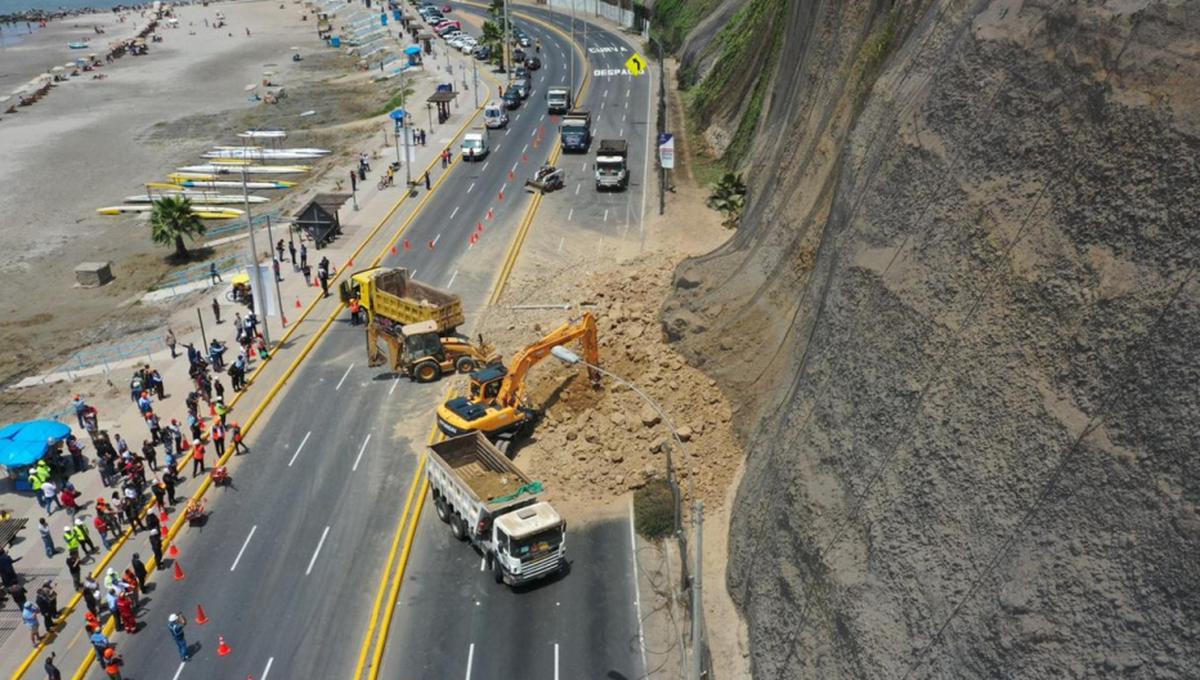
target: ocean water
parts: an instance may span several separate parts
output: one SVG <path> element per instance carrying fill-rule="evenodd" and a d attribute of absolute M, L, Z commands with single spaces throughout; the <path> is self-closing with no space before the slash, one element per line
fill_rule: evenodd
<path fill-rule="evenodd" d="M 10 14 L 32 9 L 52 11 L 61 9 L 72 10 L 87 8 L 107 9 L 119 5 L 129 5 L 140 4 L 135 0 L 0 0 L 0 15 Z"/>

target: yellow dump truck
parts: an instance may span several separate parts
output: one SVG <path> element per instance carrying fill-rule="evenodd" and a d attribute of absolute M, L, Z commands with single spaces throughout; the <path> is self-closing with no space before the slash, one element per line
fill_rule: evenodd
<path fill-rule="evenodd" d="M 438 333 L 445 335 L 452 334 L 457 327 L 465 322 L 461 298 L 455 294 L 412 279 L 405 268 L 375 268 L 354 273 L 348 280 L 342 282 L 339 292 L 343 302 L 348 302 L 353 297 L 358 297 L 362 307 L 367 313 L 369 323 L 376 323 L 381 330 L 389 332 L 394 328 L 398 332 L 400 326 L 431 320 L 436 324 Z"/>

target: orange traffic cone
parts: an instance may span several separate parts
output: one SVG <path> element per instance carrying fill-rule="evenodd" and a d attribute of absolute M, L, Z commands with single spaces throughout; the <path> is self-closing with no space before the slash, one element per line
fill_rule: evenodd
<path fill-rule="evenodd" d="M 174 580 L 181 581 L 185 579 L 185 574 L 181 567 L 180 563 L 177 560 L 174 564 Z"/>
<path fill-rule="evenodd" d="M 295 306 L 297 309 L 301 309 L 302 305 L 300 299 L 297 297 L 295 301 Z"/>
<path fill-rule="evenodd" d="M 502 190 L 498 192 L 498 200 L 503 202 L 504 198 L 504 193 Z"/>
<path fill-rule="evenodd" d="M 159 517 L 161 525 L 165 525 L 169 523 L 169 517 L 164 507 L 160 512 Z"/>
<path fill-rule="evenodd" d="M 228 646 L 223 637 L 223 635 L 219 635 L 219 642 L 217 652 L 219 656 L 226 656 L 232 652 L 232 649 Z"/>
<path fill-rule="evenodd" d="M 286 316 L 281 314 L 281 324 L 284 328 L 288 325 L 288 321 L 286 317 Z"/>
<path fill-rule="evenodd" d="M 411 243 L 409 239 L 404 239 L 403 243 L 403 247 L 406 251 L 411 249 Z"/>
<path fill-rule="evenodd" d="M 195 624 L 203 625 L 209 622 L 209 620 L 202 606 L 198 604 L 197 607 L 197 614 L 195 618 Z"/>
<path fill-rule="evenodd" d="M 248 357 L 252 359 L 256 357 L 256 353 L 252 344 L 248 349 Z"/>
<path fill-rule="evenodd" d="M 394 256 L 398 254 L 398 252 L 395 246 L 394 245 L 390 247 L 390 254 Z"/>
<path fill-rule="evenodd" d="M 508 174 L 508 178 L 511 182 L 514 178 L 514 172 L 511 170 L 509 170 Z"/>
<path fill-rule="evenodd" d="M 168 549 L 168 555 L 173 558 L 177 558 L 179 556 L 180 552 L 176 545 L 172 543 Z"/>
<path fill-rule="evenodd" d="M 347 263 L 347 268 L 351 268 L 354 266 L 354 262 L 353 259 L 349 259 Z"/>

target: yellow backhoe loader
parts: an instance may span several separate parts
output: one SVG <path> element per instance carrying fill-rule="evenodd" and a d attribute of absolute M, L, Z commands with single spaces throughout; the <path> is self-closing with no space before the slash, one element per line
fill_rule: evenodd
<path fill-rule="evenodd" d="M 532 427 L 537 418 L 537 411 L 524 405 L 527 372 L 548 355 L 554 347 L 579 339 L 582 343 L 583 361 L 596 366 L 599 362 L 599 355 L 596 320 L 591 313 L 585 313 L 580 319 L 566 323 L 514 355 L 511 370 L 500 363 L 472 373 L 468 395 L 448 400 L 438 408 L 438 426 L 449 437 L 477 430 L 492 438 L 505 434 L 515 434 Z M 589 376 L 594 385 L 599 383 L 600 374 L 589 367 Z"/>
<path fill-rule="evenodd" d="M 388 360 L 378 344 L 381 339 L 390 349 L 392 371 L 406 375 L 416 382 L 431 382 L 437 380 L 444 374 L 469 373 L 486 366 L 499 365 L 501 359 L 491 346 L 481 340 L 477 346 L 458 336 L 440 336 L 437 321 L 429 320 L 401 326 L 399 336 L 382 328 L 377 322 L 373 321 L 367 327 L 368 363 L 372 367 L 384 364 Z"/>

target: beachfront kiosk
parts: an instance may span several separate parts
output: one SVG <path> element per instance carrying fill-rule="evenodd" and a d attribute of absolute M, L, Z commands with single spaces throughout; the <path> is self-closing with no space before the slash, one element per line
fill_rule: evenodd
<path fill-rule="evenodd" d="M 342 233 L 338 212 L 341 206 L 352 197 L 350 193 L 323 193 L 317 195 L 293 217 L 293 224 L 309 236 L 318 250 Z"/>

